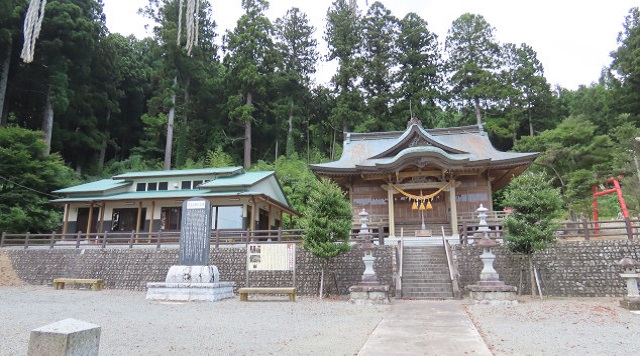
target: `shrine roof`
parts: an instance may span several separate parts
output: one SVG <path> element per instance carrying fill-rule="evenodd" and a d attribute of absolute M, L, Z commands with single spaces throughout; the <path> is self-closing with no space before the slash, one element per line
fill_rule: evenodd
<path fill-rule="evenodd" d="M 424 129 L 418 120 L 412 120 L 405 131 L 380 132 L 368 133 L 346 133 L 343 145 L 343 153 L 339 160 L 327 163 L 310 165 L 311 169 L 317 173 L 349 174 L 376 171 L 388 171 L 396 169 L 400 169 L 406 165 L 418 162 L 422 164 L 432 163 L 446 169 L 464 169 L 477 167 L 494 168 L 528 165 L 537 157 L 538 153 L 527 153 L 503 152 L 494 148 L 489 139 L 487 134 L 477 126 L 473 126 L 433 129 Z"/>

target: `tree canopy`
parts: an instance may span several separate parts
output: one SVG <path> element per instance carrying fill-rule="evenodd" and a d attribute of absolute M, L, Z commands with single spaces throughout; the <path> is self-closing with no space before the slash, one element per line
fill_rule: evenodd
<path fill-rule="evenodd" d="M 152 20 L 153 34 L 147 38 L 124 37 L 107 31 L 101 0 L 48 1 L 33 63 L 20 61 L 23 19 L 29 1 L 7 0 L 0 7 L 0 126 L 43 131 L 47 150 L 86 180 L 106 176 L 125 167 L 156 167 L 170 156 L 170 168 L 194 167 L 223 162 L 249 167 L 260 162 L 276 166 L 282 154 L 308 164 L 337 158 L 345 131 L 402 130 L 413 114 L 428 128 L 481 124 L 497 149 L 541 152 L 533 170 L 542 170 L 556 178 L 552 184 L 561 189 L 565 206 L 575 212 L 589 212 L 588 196 L 592 186 L 611 176 L 625 175 L 623 191 L 640 191 L 635 163 L 640 148 L 634 138 L 640 136 L 640 65 L 636 59 L 640 46 L 640 11 L 635 6 L 622 21 L 617 47 L 611 49 L 612 64 L 603 69 L 600 81 L 574 90 L 549 86 L 542 63 L 534 47 L 526 43 L 499 43 L 495 38 L 500 29 L 492 26 L 481 14 L 464 13 L 454 20 L 445 38 L 439 40 L 426 20 L 412 12 L 400 19 L 380 2 L 370 2 L 366 7 L 354 8 L 348 0 L 334 0 L 327 9 L 324 26 L 313 27 L 304 12 L 292 7 L 272 23 L 266 15 L 269 3 L 264 0 L 243 0 L 244 12 L 234 28 L 223 34 L 210 17 L 217 5 L 198 0 L 198 11 L 189 15 L 198 20 L 197 46 L 186 50 L 186 32 L 179 33 L 179 24 L 190 19 L 177 0 L 150 0 L 142 11 Z M 313 74 L 319 71 L 331 71 L 331 83 L 317 83 Z M 639 200 L 627 197 L 630 210 L 640 212 Z M 326 42 L 326 48 L 316 40 L 321 36 Z"/>

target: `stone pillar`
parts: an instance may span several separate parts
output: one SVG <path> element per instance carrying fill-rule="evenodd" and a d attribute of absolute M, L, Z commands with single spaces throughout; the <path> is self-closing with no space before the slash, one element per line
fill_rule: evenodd
<path fill-rule="evenodd" d="M 34 356 L 49 355 L 56 356 L 91 356 L 98 355 L 100 336 L 101 330 L 100 326 L 74 319 L 66 319 L 32 330 L 30 336 L 27 356 Z"/>

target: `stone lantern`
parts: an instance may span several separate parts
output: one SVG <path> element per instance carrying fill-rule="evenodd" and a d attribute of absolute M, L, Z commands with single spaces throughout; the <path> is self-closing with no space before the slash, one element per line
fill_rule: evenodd
<path fill-rule="evenodd" d="M 372 241 L 367 224 L 369 214 L 364 209 L 359 213 L 361 224 L 359 235 L 363 240 L 361 245 L 364 255 L 362 259 L 365 266 L 365 269 L 363 273 L 359 284 L 349 288 L 350 296 L 349 302 L 356 304 L 386 304 L 390 303 L 389 296 L 389 286 L 381 284 L 378 280 L 373 266 L 376 258 L 373 253 L 375 247 Z"/>
<path fill-rule="evenodd" d="M 619 275 L 626 280 L 627 294 L 621 302 L 620 300 L 620 305 L 624 308 L 632 310 L 640 310 L 640 292 L 638 288 L 638 278 L 640 278 L 640 273 L 637 273 L 636 269 L 640 264 L 639 262 L 631 258 L 624 258 L 619 261 L 616 264 L 623 268 L 623 272 Z"/>
<path fill-rule="evenodd" d="M 479 256 L 483 263 L 483 268 L 480 274 L 480 280 L 473 285 L 468 285 L 464 288 L 469 291 L 471 299 L 477 304 L 490 304 L 494 305 L 509 304 L 517 304 L 516 293 L 518 287 L 507 285 L 499 279 L 499 275 L 493 266 L 495 259 L 495 255 L 491 252 L 491 248 L 500 245 L 496 242 L 488 238 L 486 230 L 483 237 L 476 244 L 483 248 L 483 253 Z"/>

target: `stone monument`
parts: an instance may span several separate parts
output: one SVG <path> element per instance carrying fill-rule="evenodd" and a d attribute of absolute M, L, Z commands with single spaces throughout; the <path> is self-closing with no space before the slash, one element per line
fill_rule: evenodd
<path fill-rule="evenodd" d="M 373 253 L 375 248 L 371 238 L 367 224 L 368 220 L 368 214 L 364 208 L 359 214 L 361 221 L 361 228 L 359 234 L 365 239 L 361 246 L 364 252 L 363 261 L 365 265 L 365 269 L 361 278 L 361 282 L 358 284 L 349 288 L 350 296 L 349 303 L 370 305 L 375 304 L 390 304 L 389 293 L 389 285 L 382 285 L 378 280 L 373 265 L 375 261 L 375 257 Z"/>
<path fill-rule="evenodd" d="M 178 265 L 171 266 L 164 282 L 147 283 L 146 300 L 184 301 L 215 301 L 234 297 L 233 288 L 234 282 L 219 282 L 219 272 L 216 266 L 209 265 L 210 251 L 211 216 L 211 205 L 208 200 L 200 198 L 191 198 L 183 202 Z"/>

